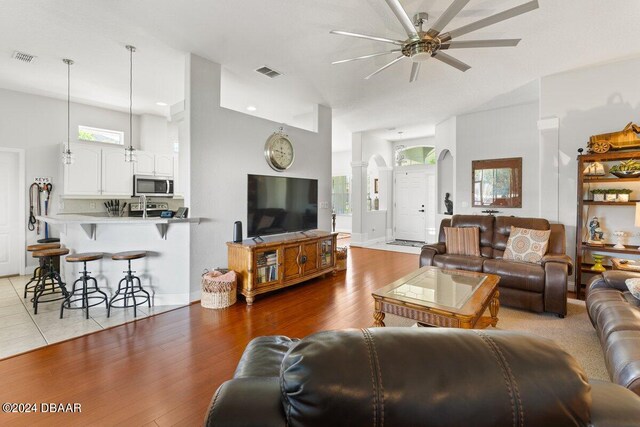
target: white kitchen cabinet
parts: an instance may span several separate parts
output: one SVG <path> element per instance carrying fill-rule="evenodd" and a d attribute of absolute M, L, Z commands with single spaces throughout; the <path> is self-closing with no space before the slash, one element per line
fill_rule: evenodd
<path fill-rule="evenodd" d="M 156 154 L 155 157 L 155 175 L 159 176 L 163 176 L 174 177 L 174 161 L 172 155 Z"/>
<path fill-rule="evenodd" d="M 136 151 L 136 162 L 134 168 L 134 173 L 138 175 L 148 175 L 174 177 L 173 155 L 157 154 L 145 151 Z"/>
<path fill-rule="evenodd" d="M 73 145 L 72 150 L 74 161 L 71 165 L 64 165 L 63 179 L 65 195 L 86 196 L 101 195 L 101 179 L 102 165 L 101 160 L 102 148 L 98 146 L 94 146 L 77 143 Z"/>
<path fill-rule="evenodd" d="M 125 162 L 124 149 L 116 149 L 102 148 L 102 183 L 101 190 L 103 195 L 109 195 L 125 197 L 130 197 L 133 193 L 133 180 L 132 167 L 131 163 Z"/>
<path fill-rule="evenodd" d="M 138 175 L 154 175 L 155 167 L 155 154 L 150 152 L 141 151 L 135 150 L 136 161 L 134 165 L 134 173 Z"/>

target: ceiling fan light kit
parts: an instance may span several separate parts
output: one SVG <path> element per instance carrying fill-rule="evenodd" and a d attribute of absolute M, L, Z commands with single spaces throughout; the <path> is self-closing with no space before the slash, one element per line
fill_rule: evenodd
<path fill-rule="evenodd" d="M 470 0 L 454 0 L 451 4 L 427 31 L 423 31 L 423 25 L 428 21 L 428 14 L 423 12 L 416 13 L 412 21 L 398 0 L 385 0 L 388 5 L 404 29 L 408 38 L 403 41 L 351 32 L 334 30 L 329 33 L 346 36 L 365 39 L 392 44 L 401 47 L 393 50 L 365 55 L 353 58 L 335 61 L 331 64 L 340 64 L 395 53 L 402 53 L 397 58 L 364 78 L 368 79 L 404 59 L 409 58 L 413 63 L 410 78 L 410 82 L 417 80 L 421 64 L 429 59 L 434 58 L 461 71 L 466 71 L 471 67 L 463 62 L 441 51 L 443 50 L 473 48 L 502 47 L 513 47 L 518 45 L 520 39 L 476 40 L 457 41 L 452 39 L 537 9 L 539 5 L 538 0 L 531 1 L 448 32 L 442 32 L 452 19 L 460 13 Z"/>

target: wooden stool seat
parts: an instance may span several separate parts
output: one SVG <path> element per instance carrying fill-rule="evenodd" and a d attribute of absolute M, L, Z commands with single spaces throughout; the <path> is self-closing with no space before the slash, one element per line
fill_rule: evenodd
<path fill-rule="evenodd" d="M 93 252 L 91 253 L 78 253 L 67 256 L 66 259 L 67 262 L 86 262 L 98 260 L 103 258 L 103 253 Z"/>
<path fill-rule="evenodd" d="M 69 249 L 65 248 L 52 248 L 54 249 L 49 249 L 36 251 L 31 254 L 35 258 L 57 257 L 60 256 L 69 254 Z"/>
<path fill-rule="evenodd" d="M 124 252 L 120 252 L 112 255 L 112 259 L 115 260 L 132 260 L 146 257 L 146 251 L 128 251 Z"/>
<path fill-rule="evenodd" d="M 27 251 L 31 252 L 44 250 L 51 249 L 57 249 L 61 247 L 62 246 L 58 243 L 46 243 L 42 244 L 38 244 L 28 245 L 27 247 Z"/>

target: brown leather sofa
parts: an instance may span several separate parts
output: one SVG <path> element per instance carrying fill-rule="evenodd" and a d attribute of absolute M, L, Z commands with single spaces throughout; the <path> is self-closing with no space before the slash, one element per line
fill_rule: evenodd
<path fill-rule="evenodd" d="M 640 395 L 640 300 L 636 299 L 628 290 L 624 280 L 633 277 L 640 277 L 640 274 L 613 270 L 602 273 L 602 275 L 594 276 L 589 283 L 586 304 L 591 321 L 596 329 L 605 357 L 606 365 L 612 381 L 623 386 Z"/>
<path fill-rule="evenodd" d="M 233 378 L 221 385 L 214 395 L 205 419 L 207 426 L 395 426 L 491 426 L 637 426 L 640 421 L 640 398 L 623 387 L 607 382 L 589 381 L 575 360 L 550 340 L 523 333 L 504 331 L 478 331 L 426 328 L 376 328 L 372 329 L 321 332 L 299 341 L 283 337 L 259 337 L 248 344 Z"/>
<path fill-rule="evenodd" d="M 558 224 L 551 224 L 545 219 L 498 216 L 462 215 L 455 215 L 441 222 L 438 243 L 426 245 L 421 249 L 420 266 L 436 266 L 441 268 L 467 270 L 495 274 L 500 276 L 499 288 L 501 304 L 537 312 L 552 312 L 564 317 L 567 311 L 567 279 L 572 273 L 573 264 L 571 258 L 566 253 L 564 225 Z M 501 259 L 511 230 L 511 226 L 540 230 L 551 230 L 548 250 L 540 265 Z M 444 227 L 480 227 L 480 247 L 481 257 L 447 254 L 445 240 Z"/>

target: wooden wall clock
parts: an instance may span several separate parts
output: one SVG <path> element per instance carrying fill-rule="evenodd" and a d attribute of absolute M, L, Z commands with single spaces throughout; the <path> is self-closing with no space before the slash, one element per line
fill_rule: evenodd
<path fill-rule="evenodd" d="M 295 153 L 293 145 L 291 141 L 287 135 L 283 133 L 283 129 L 281 127 L 278 132 L 274 132 L 266 141 L 264 150 L 265 158 L 270 167 L 276 171 L 281 172 L 289 168 L 293 164 L 295 157 Z"/>

